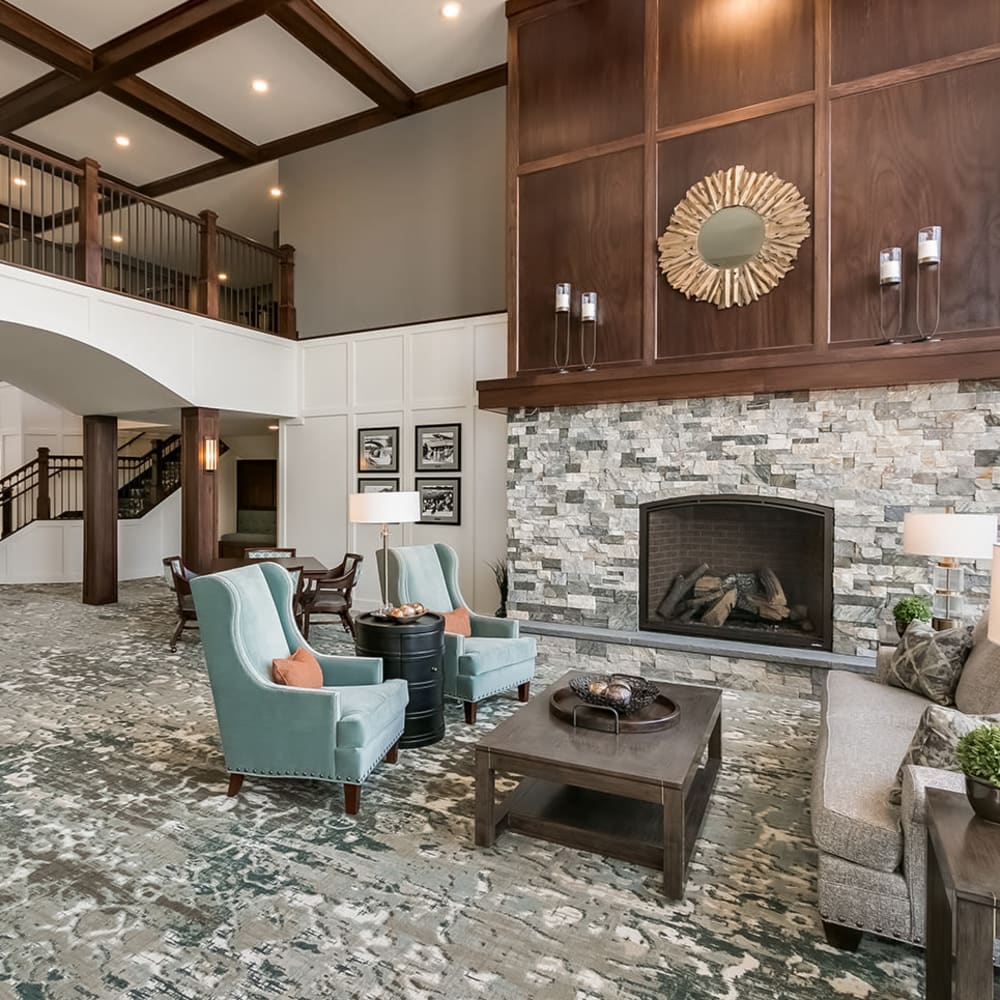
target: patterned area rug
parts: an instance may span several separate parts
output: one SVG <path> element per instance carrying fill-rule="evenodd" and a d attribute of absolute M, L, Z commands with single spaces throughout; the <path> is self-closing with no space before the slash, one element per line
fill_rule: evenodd
<path fill-rule="evenodd" d="M 447 738 L 436 746 L 401 753 L 398 767 L 381 766 L 365 786 L 359 818 L 345 818 L 339 787 L 248 778 L 238 799 L 226 799 L 224 767 L 198 638 L 187 632 L 176 656 L 166 646 L 172 623 L 170 596 L 160 581 L 124 584 L 118 607 L 83 608 L 75 586 L 0 589 L 0 996 L 29 1000 L 102 998 L 367 998 L 708 1000 L 847 997 L 898 1000 L 923 996 L 921 951 L 868 937 L 857 955 L 836 952 L 823 941 L 815 904 L 816 853 L 810 842 L 806 799 L 818 717 L 815 703 L 749 693 L 725 694 L 725 765 L 693 863 L 687 899 L 678 905 L 664 901 L 656 872 L 507 833 L 488 851 L 472 847 L 472 746 L 479 735 L 518 708 L 514 700 L 500 697 L 483 706 L 478 727 L 465 727 L 458 706 L 449 704 Z M 317 647 L 343 646 L 342 633 L 330 627 L 314 633 Z M 557 676 L 542 653 L 536 690 Z"/>

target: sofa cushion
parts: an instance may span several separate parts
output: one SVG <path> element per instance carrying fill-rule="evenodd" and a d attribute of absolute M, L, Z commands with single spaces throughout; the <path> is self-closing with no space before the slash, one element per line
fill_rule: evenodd
<path fill-rule="evenodd" d="M 336 728 L 336 739 L 338 748 L 361 748 L 377 740 L 398 718 L 401 724 L 409 696 L 406 680 L 392 679 L 381 684 L 332 688 L 340 693 L 341 716 Z"/>
<path fill-rule="evenodd" d="M 459 673 L 468 676 L 477 676 L 534 658 L 536 654 L 536 644 L 534 639 L 529 637 L 512 639 L 508 638 L 472 637 L 464 640 L 463 654 L 459 658 Z"/>
<path fill-rule="evenodd" d="M 967 714 L 1000 714 L 1000 645 L 988 640 L 988 611 L 982 615 L 973 632 L 973 647 L 964 666 L 955 694 L 955 704 L 960 711 Z"/>
<path fill-rule="evenodd" d="M 898 807 L 889 802 L 897 768 L 928 702 L 922 695 L 876 683 L 866 676 L 842 671 L 829 671 L 824 688 L 824 704 L 812 790 L 812 822 L 814 839 L 820 850 L 878 871 L 895 872 L 904 854 Z"/>
<path fill-rule="evenodd" d="M 914 620 L 903 635 L 889 665 L 888 684 L 918 693 L 941 705 L 951 705 L 962 669 L 972 647 L 972 628 L 965 626 L 938 631 L 926 622 Z"/>

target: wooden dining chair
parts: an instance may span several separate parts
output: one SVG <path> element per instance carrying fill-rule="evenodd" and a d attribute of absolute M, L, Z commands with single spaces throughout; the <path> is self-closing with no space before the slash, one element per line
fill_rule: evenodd
<path fill-rule="evenodd" d="M 243 551 L 243 558 L 250 560 L 271 560 L 281 558 L 296 558 L 296 548 L 292 547 L 260 546 L 253 546 L 245 547 Z"/>
<path fill-rule="evenodd" d="M 185 566 L 180 555 L 163 558 L 164 576 L 176 599 L 177 624 L 171 637 L 169 647 L 172 652 L 176 651 L 178 641 L 183 631 L 188 628 L 198 628 L 197 615 L 190 588 L 190 580 L 198 576 Z"/>
<path fill-rule="evenodd" d="M 363 557 L 349 552 L 342 562 L 322 576 L 310 578 L 302 595 L 301 632 L 308 639 L 311 621 L 316 616 L 337 616 L 345 629 L 354 638 L 355 628 L 351 612 L 353 590 L 359 579 Z"/>

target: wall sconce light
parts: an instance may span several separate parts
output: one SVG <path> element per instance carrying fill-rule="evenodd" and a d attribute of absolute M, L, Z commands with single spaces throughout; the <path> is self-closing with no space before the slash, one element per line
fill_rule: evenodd
<path fill-rule="evenodd" d="M 942 231 L 940 226 L 927 226 L 921 228 L 918 232 L 916 304 L 916 317 L 917 327 L 920 334 L 919 340 L 926 342 L 935 342 L 941 339 L 936 336 L 940 323 L 941 289 L 941 259 Z M 933 303 L 932 307 L 933 325 L 926 331 L 923 320 L 923 300 L 921 294 L 921 274 L 928 268 L 933 268 L 934 284 Z"/>
<path fill-rule="evenodd" d="M 900 344 L 900 336 L 902 328 L 903 312 L 902 262 L 903 252 L 901 247 L 887 247 L 879 251 L 879 296 L 880 300 L 879 321 L 882 338 L 880 345 Z M 886 296 L 891 292 L 896 301 L 897 312 L 894 332 L 889 335 L 886 331 L 885 304 Z"/>
<path fill-rule="evenodd" d="M 218 467 L 219 447 L 218 438 L 206 436 L 203 440 L 203 469 L 207 472 L 216 472 Z"/>
<path fill-rule="evenodd" d="M 556 286 L 554 340 L 554 363 L 560 374 L 568 373 L 571 327 L 570 310 L 572 286 L 568 283 L 558 283 Z M 560 316 L 565 316 L 565 352 L 560 352 Z"/>
<path fill-rule="evenodd" d="M 597 307 L 598 297 L 596 292 L 584 292 L 581 299 L 581 326 L 580 330 L 581 356 L 585 371 L 591 372 L 596 370 L 595 365 L 597 353 Z M 586 333 L 589 327 L 591 334 L 592 349 L 589 353 L 589 360 L 586 348 Z"/>

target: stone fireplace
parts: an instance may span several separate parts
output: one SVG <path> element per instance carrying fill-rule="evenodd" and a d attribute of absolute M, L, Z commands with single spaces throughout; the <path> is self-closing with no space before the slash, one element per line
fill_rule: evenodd
<path fill-rule="evenodd" d="M 626 633 L 650 626 L 648 603 L 641 604 L 640 526 L 642 505 L 690 497 L 732 496 L 780 501 L 832 510 L 831 635 L 823 646 L 841 654 L 871 653 L 878 641 L 878 627 L 899 595 L 930 591 L 930 561 L 902 554 L 901 529 L 905 510 L 945 508 L 995 514 L 1000 508 L 1000 382 L 983 380 L 843 390 L 822 390 L 510 411 L 508 422 L 508 527 L 512 615 L 540 621 L 592 626 Z M 966 578 L 969 615 L 987 602 L 988 566 L 969 565 Z M 808 606 L 810 618 L 823 600 L 809 594 L 790 596 L 800 584 L 788 582 L 789 602 Z M 691 554 L 676 570 L 683 573 L 712 558 Z M 811 552 L 810 563 L 826 557 Z"/>
<path fill-rule="evenodd" d="M 761 496 L 700 495 L 655 501 L 641 505 L 639 516 L 639 628 L 646 630 L 727 638 L 827 650 L 832 650 L 833 509 L 829 507 Z"/>

